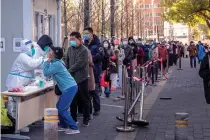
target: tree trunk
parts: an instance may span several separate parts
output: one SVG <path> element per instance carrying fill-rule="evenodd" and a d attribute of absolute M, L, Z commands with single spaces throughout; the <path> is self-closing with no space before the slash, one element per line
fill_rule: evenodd
<path fill-rule="evenodd" d="M 121 23 L 121 38 L 123 38 L 123 19 L 124 9 L 123 0 L 122 0 L 121 5 L 122 9 L 121 13 L 121 17 L 120 21 Z"/>
<path fill-rule="evenodd" d="M 86 28 L 90 26 L 90 13 L 89 0 L 84 0 L 84 28 Z"/>
<path fill-rule="evenodd" d="M 111 21 L 110 26 L 111 39 L 112 38 L 116 37 L 115 36 L 115 0 L 110 0 L 110 5 L 111 3 L 110 9 L 111 7 L 110 12 L 111 10 L 110 14 L 111 12 L 111 18 L 110 23 Z"/>
<path fill-rule="evenodd" d="M 128 0 L 124 0 L 126 1 L 126 36 L 128 39 L 129 35 L 129 26 L 128 28 L 129 24 L 128 11 Z"/>
<path fill-rule="evenodd" d="M 105 40 L 104 39 L 105 33 L 105 20 L 104 7 L 104 0 L 102 0 L 102 22 L 101 35 L 101 41 Z"/>

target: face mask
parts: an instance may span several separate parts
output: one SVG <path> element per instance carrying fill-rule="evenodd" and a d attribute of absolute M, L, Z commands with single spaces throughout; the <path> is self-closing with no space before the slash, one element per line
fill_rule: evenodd
<path fill-rule="evenodd" d="M 138 43 L 141 43 L 141 41 L 138 41 Z"/>
<path fill-rule="evenodd" d="M 76 47 L 77 45 L 76 41 L 70 41 L 70 46 L 72 47 Z"/>
<path fill-rule="evenodd" d="M 108 48 L 109 45 L 106 43 L 102 46 L 106 47 L 104 48 Z"/>
<path fill-rule="evenodd" d="M 33 56 L 35 55 L 35 48 L 31 48 L 32 57 Z"/>
<path fill-rule="evenodd" d="M 45 46 L 44 49 L 45 52 L 49 52 L 49 46 Z"/>
<path fill-rule="evenodd" d="M 126 46 L 128 45 L 128 42 L 127 41 L 123 41 L 123 45 Z"/>
<path fill-rule="evenodd" d="M 89 40 L 90 36 L 89 38 L 89 34 L 84 34 L 86 35 L 83 35 L 84 40 Z"/>
<path fill-rule="evenodd" d="M 129 41 L 130 44 L 135 43 L 133 41 Z"/>

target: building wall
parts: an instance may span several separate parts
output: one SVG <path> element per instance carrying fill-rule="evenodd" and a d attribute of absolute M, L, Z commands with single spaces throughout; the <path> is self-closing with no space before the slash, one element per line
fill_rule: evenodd
<path fill-rule="evenodd" d="M 44 15 L 45 9 L 47 10 L 47 14 L 50 15 L 52 15 L 54 19 L 54 23 L 53 24 L 55 25 L 52 25 L 52 28 L 54 28 L 54 34 L 49 35 L 52 37 L 54 44 L 58 41 L 56 39 L 57 31 L 56 33 L 57 29 L 57 21 L 56 23 L 57 19 L 57 4 L 56 0 L 33 0 L 33 23 L 32 21 L 33 25 L 33 39 L 36 40 L 35 37 L 35 14 L 36 12 L 43 13 Z M 41 36 L 40 34 L 39 38 Z M 49 33 L 44 33 L 47 34 Z"/>
<path fill-rule="evenodd" d="M 145 21 L 145 27 L 143 27 L 144 29 L 144 31 L 147 36 L 151 36 L 153 33 L 153 11 L 152 0 L 140 0 L 137 2 L 141 3 L 141 14 L 142 12 L 144 17 L 145 15 L 144 23 Z M 155 36 L 156 34 L 157 29 L 160 36 L 162 36 L 164 35 L 164 31 L 163 33 L 164 27 L 164 18 L 163 20 L 162 16 L 164 12 L 164 8 L 162 7 L 161 6 L 161 0 L 154 0 L 154 20 Z"/>
<path fill-rule="evenodd" d="M 5 85 L 7 76 L 11 68 L 14 61 L 18 55 L 20 53 L 17 53 L 13 52 L 13 38 L 22 38 L 23 36 L 23 10 L 22 12 L 23 6 L 23 0 L 1 0 L 1 37 L 4 38 L 5 38 L 5 44 L 6 44 L 5 48 L 5 52 L 1 52 L 1 91 L 6 90 L 6 86 Z"/>

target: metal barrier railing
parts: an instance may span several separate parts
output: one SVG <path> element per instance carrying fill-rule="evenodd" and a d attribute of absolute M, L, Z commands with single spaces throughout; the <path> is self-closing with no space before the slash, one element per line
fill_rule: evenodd
<path fill-rule="evenodd" d="M 145 65 L 139 66 L 133 72 L 133 73 L 132 77 L 126 77 L 126 67 L 124 66 L 122 67 L 123 71 L 122 76 L 122 97 L 124 97 L 125 101 L 123 117 L 117 116 L 116 118 L 121 121 L 123 121 L 123 126 L 119 126 L 115 129 L 120 132 L 131 132 L 136 130 L 132 127 L 132 125 L 143 126 L 148 126 L 149 122 L 145 120 L 143 120 L 143 115 L 144 97 L 145 87 L 149 85 L 153 86 L 155 85 L 155 81 L 158 81 L 158 78 L 159 74 L 160 74 L 160 80 L 163 80 L 163 78 L 167 79 L 163 68 L 162 59 L 154 59 L 151 61 L 149 61 L 144 64 Z M 139 101 L 139 106 L 138 117 L 136 117 L 136 106 Z M 160 69 L 160 73 L 159 72 L 158 69 Z"/>

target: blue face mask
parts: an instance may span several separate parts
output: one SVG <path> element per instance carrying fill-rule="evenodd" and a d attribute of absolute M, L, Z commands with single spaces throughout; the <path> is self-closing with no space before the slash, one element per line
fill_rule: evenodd
<path fill-rule="evenodd" d="M 45 46 L 44 49 L 45 52 L 48 52 L 49 50 L 49 46 Z"/>
<path fill-rule="evenodd" d="M 83 35 L 84 40 L 89 40 L 90 36 L 89 38 L 89 34 L 84 34 L 86 35 Z"/>
<path fill-rule="evenodd" d="M 35 54 L 35 48 L 31 48 L 32 56 L 36 55 Z"/>
<path fill-rule="evenodd" d="M 77 45 L 76 41 L 70 41 L 70 46 L 72 47 L 76 47 Z"/>

